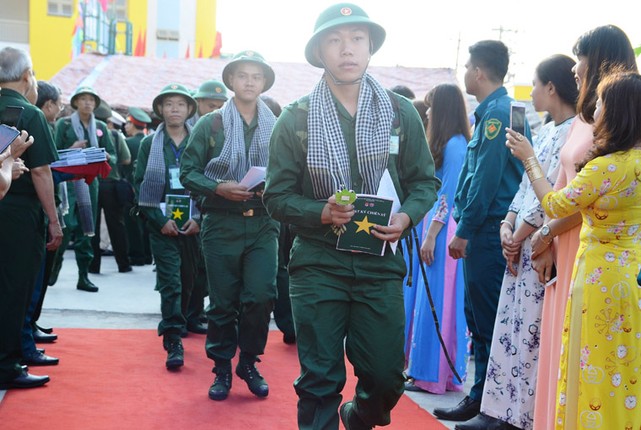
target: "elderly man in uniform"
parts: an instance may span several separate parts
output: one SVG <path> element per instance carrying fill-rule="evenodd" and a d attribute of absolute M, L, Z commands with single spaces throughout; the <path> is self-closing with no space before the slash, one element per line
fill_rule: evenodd
<path fill-rule="evenodd" d="M 340 418 L 347 429 L 358 430 L 391 424 L 391 411 L 404 391 L 404 308 L 402 283 L 406 270 L 403 256 L 387 247 L 383 256 L 337 250 L 337 232 L 355 216 L 353 204 L 339 205 L 334 193 L 350 189 L 357 193 L 376 194 L 384 172 L 388 170 L 401 204 L 399 211 L 392 215 L 390 226 L 375 225 L 370 233 L 383 241 L 397 241 L 422 219 L 435 200 L 439 182 L 434 175 L 434 164 L 427 145 L 422 122 L 410 101 L 385 90 L 367 71 L 370 56 L 379 50 L 385 38 L 385 30 L 370 19 L 363 9 L 353 4 L 343 3 L 328 7 L 319 17 L 305 51 L 306 59 L 311 65 L 324 69 L 324 75 L 311 93 L 285 108 L 277 122 L 272 136 L 264 201 L 271 216 L 292 226 L 296 234 L 289 263 L 290 291 L 301 371 L 294 385 L 298 398 L 298 425 L 300 429 L 339 429 L 339 408 L 346 377 L 344 352 L 352 364 L 358 380 L 354 396 L 340 407 Z"/>
<path fill-rule="evenodd" d="M 41 386 L 49 381 L 49 377 L 29 374 L 26 367 L 21 366 L 21 333 L 27 309 L 44 256 L 45 249 L 54 250 L 61 244 L 63 233 L 57 218 L 52 176 L 49 164 L 58 159 L 52 135 L 44 115 L 35 105 L 37 98 L 37 84 L 32 67 L 32 60 L 25 51 L 7 47 L 0 51 L 0 117 L 9 105 L 22 107 L 22 114 L 16 126 L 30 135 L 35 143 L 26 149 L 22 156 L 25 166 L 30 170 L 12 183 L 8 192 L 0 202 L 0 225 L 4 227 L 0 239 L 0 390 L 12 388 L 28 388 Z"/>
<path fill-rule="evenodd" d="M 266 345 L 271 313 L 276 295 L 277 247 L 279 225 L 268 216 L 261 200 L 261 193 L 252 191 L 239 183 L 252 166 L 267 166 L 269 140 L 276 117 L 260 98 L 260 94 L 272 86 L 275 79 L 273 70 L 257 52 L 243 51 L 235 56 L 223 69 L 223 82 L 235 95 L 221 109 L 206 115 L 197 123 L 184 154 L 181 166 L 181 180 L 186 188 L 202 197 L 202 209 L 203 213 L 201 238 L 209 289 L 208 328 L 206 347 L 208 357 L 214 360 L 216 377 L 209 391 L 211 400 L 225 400 L 232 386 L 232 372 L 231 361 L 238 348 L 241 352 L 235 374 L 247 383 L 249 390 L 258 397 L 267 397 L 269 390 L 268 385 L 255 366 Z"/>

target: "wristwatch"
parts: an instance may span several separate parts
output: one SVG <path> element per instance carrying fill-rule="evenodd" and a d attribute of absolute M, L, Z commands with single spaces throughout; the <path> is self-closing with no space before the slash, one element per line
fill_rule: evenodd
<path fill-rule="evenodd" d="M 549 244 L 552 240 L 553 238 L 551 235 L 551 230 L 548 224 L 546 224 L 541 227 L 540 231 L 542 238 L 549 238 L 549 240 L 545 239 L 543 239 L 544 242 Z"/>

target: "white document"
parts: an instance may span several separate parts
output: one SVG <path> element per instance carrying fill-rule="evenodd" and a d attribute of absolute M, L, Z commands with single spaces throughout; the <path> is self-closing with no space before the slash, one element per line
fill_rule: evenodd
<path fill-rule="evenodd" d="M 250 190 L 265 181 L 266 171 L 266 167 L 252 166 L 241 181 L 240 184 L 246 186 L 248 190 Z"/>
<path fill-rule="evenodd" d="M 380 181 L 377 196 L 389 198 L 393 200 L 392 210 L 391 211 L 392 215 L 398 212 L 401 206 L 400 200 L 397 193 L 390 175 L 390 174 L 387 168 L 383 174 Z M 396 253 L 398 241 L 393 242 L 388 242 L 389 246 L 393 253 Z"/>

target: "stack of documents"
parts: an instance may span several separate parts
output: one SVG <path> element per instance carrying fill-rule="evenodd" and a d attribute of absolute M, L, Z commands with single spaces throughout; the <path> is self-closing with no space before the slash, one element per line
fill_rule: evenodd
<path fill-rule="evenodd" d="M 51 164 L 52 167 L 59 167 L 83 165 L 103 162 L 107 160 L 105 148 L 89 147 L 91 148 L 79 149 L 67 149 L 58 151 L 59 160 L 56 161 Z"/>

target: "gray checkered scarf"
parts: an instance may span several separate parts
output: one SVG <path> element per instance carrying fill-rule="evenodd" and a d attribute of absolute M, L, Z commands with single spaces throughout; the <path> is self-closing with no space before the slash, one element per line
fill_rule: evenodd
<path fill-rule="evenodd" d="M 346 143 L 339 122 L 337 110 L 329 87 L 323 77 L 310 95 L 308 118 L 308 147 L 307 162 L 316 199 L 326 199 L 340 189 L 352 189 L 352 180 L 350 172 L 350 161 Z M 356 146 L 358 167 L 363 180 L 363 193 L 376 194 L 383 173 L 387 167 L 389 154 L 390 134 L 394 113 L 389 96 L 376 80 L 366 73 L 361 83 L 356 116 Z"/>
<path fill-rule="evenodd" d="M 167 173 L 163 150 L 165 133 L 164 132 L 165 125 L 163 121 L 158 127 L 153 137 L 147 165 L 145 171 L 143 180 L 140 186 L 140 191 L 138 201 L 138 206 L 152 207 L 159 208 L 164 194 Z M 191 126 L 185 123 L 188 135 L 191 134 Z"/>
<path fill-rule="evenodd" d="M 84 179 L 80 179 L 73 181 L 76 200 L 78 208 L 79 220 L 84 236 L 95 236 L 95 225 L 90 195 L 89 188 Z M 85 129 L 80 119 L 78 112 L 76 111 L 70 117 L 73 130 L 78 140 L 85 140 Z M 98 148 L 96 119 L 92 112 L 89 122 L 88 133 L 89 146 Z"/>
<path fill-rule="evenodd" d="M 210 160 L 204 170 L 204 175 L 210 179 L 218 182 L 241 181 L 251 166 L 265 167 L 267 163 L 269 142 L 276 118 L 272 112 L 259 97 L 257 104 L 258 125 L 249 148 L 249 160 L 246 154 L 246 149 L 244 139 L 243 121 L 234 102 L 228 102 L 220 109 L 222 117 L 225 139 L 223 148 L 219 156 Z"/>

